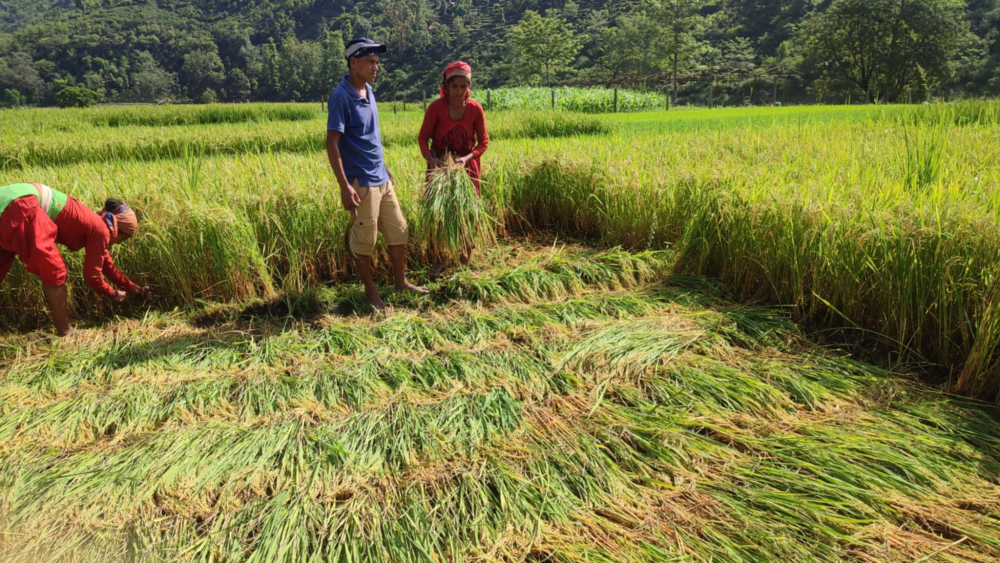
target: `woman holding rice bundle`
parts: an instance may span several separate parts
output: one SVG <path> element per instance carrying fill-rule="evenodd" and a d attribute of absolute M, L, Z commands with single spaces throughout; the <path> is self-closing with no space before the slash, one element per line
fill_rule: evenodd
<path fill-rule="evenodd" d="M 74 251 L 85 249 L 84 280 L 98 294 L 107 296 L 116 302 L 124 302 L 127 293 L 145 294 L 149 288 L 137 286 L 117 269 L 108 251 L 111 245 L 119 243 L 134 235 L 138 225 L 136 214 L 123 201 L 108 199 L 103 210 L 96 213 L 74 198 L 42 184 L 32 183 L 21 183 L 0 188 L 0 284 L 4 280 L 13 263 L 14 257 L 18 256 L 28 271 L 42 280 L 57 334 L 63 337 L 71 332 L 66 287 L 66 266 L 54 244 L 59 243 Z M 120 289 L 115 289 L 104 282 L 104 275 Z"/>
<path fill-rule="evenodd" d="M 487 150 L 489 141 L 483 108 L 477 101 L 471 99 L 472 71 L 467 63 L 459 61 L 448 66 L 442 74 L 440 97 L 428 106 L 418 138 L 419 145 L 427 164 L 427 177 L 429 181 L 434 170 L 444 166 L 449 156 L 455 163 L 465 166 L 479 196 L 481 171 L 480 158 Z M 439 276 L 446 266 L 445 257 L 432 247 L 436 262 L 430 273 L 432 278 Z M 468 264 L 474 247 L 470 245 L 467 253 L 460 257 L 463 264 Z"/>

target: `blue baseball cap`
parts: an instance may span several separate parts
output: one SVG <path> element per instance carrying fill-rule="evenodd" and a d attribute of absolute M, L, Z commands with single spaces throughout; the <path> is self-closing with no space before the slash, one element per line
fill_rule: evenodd
<path fill-rule="evenodd" d="M 355 57 L 367 56 L 373 54 L 381 54 L 387 52 L 387 47 L 383 44 L 375 42 L 365 37 L 360 37 L 354 39 L 347 43 L 344 54 L 345 58 L 349 59 Z"/>

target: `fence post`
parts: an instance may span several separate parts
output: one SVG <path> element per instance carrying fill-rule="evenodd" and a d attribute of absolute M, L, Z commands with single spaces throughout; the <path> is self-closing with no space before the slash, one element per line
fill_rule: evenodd
<path fill-rule="evenodd" d="M 325 111 L 325 101 L 321 96 L 321 111 Z"/>
<path fill-rule="evenodd" d="M 555 91 L 553 88 L 551 91 L 551 108 L 555 110 L 556 104 L 556 96 Z"/>
<path fill-rule="evenodd" d="M 487 93 L 487 110 L 491 110 L 491 92 L 488 88 Z"/>
<path fill-rule="evenodd" d="M 426 91 L 423 91 L 422 94 L 423 109 L 426 113 L 427 100 L 426 102 Z"/>
<path fill-rule="evenodd" d="M 614 93 L 614 113 L 618 113 L 618 88 L 619 87 L 615 86 Z"/>
<path fill-rule="evenodd" d="M 406 101 L 404 96 L 403 103 L 403 110 L 405 113 L 406 109 Z"/>

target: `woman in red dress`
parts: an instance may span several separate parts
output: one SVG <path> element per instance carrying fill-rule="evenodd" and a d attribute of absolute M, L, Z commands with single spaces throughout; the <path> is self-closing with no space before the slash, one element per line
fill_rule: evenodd
<path fill-rule="evenodd" d="M 41 183 L 22 183 L 0 187 L 0 285 L 9 271 L 15 257 L 20 257 L 28 272 L 42 279 L 57 334 L 64 337 L 72 331 L 68 310 L 68 296 L 65 286 L 67 274 L 64 262 L 56 247 L 56 242 L 74 251 L 85 249 L 84 280 L 98 294 L 107 296 L 116 302 L 124 302 L 127 293 L 145 294 L 150 288 L 136 285 L 116 268 L 108 248 L 135 235 L 138 224 L 137 216 L 126 203 L 113 199 L 107 199 L 104 209 L 96 213 L 74 198 Z M 108 278 L 117 288 L 106 284 L 104 277 Z"/>
<path fill-rule="evenodd" d="M 418 138 L 419 145 L 427 164 L 428 181 L 434 169 L 441 167 L 449 156 L 457 163 L 464 165 L 475 187 L 477 194 L 480 194 L 480 157 L 488 149 L 489 141 L 483 108 L 477 101 L 470 99 L 472 80 L 471 67 L 466 63 L 459 61 L 448 66 L 443 73 L 439 99 L 435 100 L 428 106 Z M 431 278 L 437 278 L 446 266 L 445 257 L 437 255 L 435 264 L 430 273 Z M 469 263 L 474 247 L 469 246 L 468 253 L 459 258 L 464 265 Z M 433 248 L 432 253 L 437 254 Z"/>

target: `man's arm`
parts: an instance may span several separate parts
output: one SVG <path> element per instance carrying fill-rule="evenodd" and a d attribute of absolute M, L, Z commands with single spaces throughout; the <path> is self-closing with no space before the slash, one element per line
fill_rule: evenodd
<path fill-rule="evenodd" d="M 342 159 L 339 150 L 338 142 L 342 134 L 341 132 L 333 130 L 327 130 L 326 146 L 329 162 L 340 188 L 342 205 L 347 211 L 360 206 L 360 199 L 356 191 L 348 182 L 344 171 Z"/>

